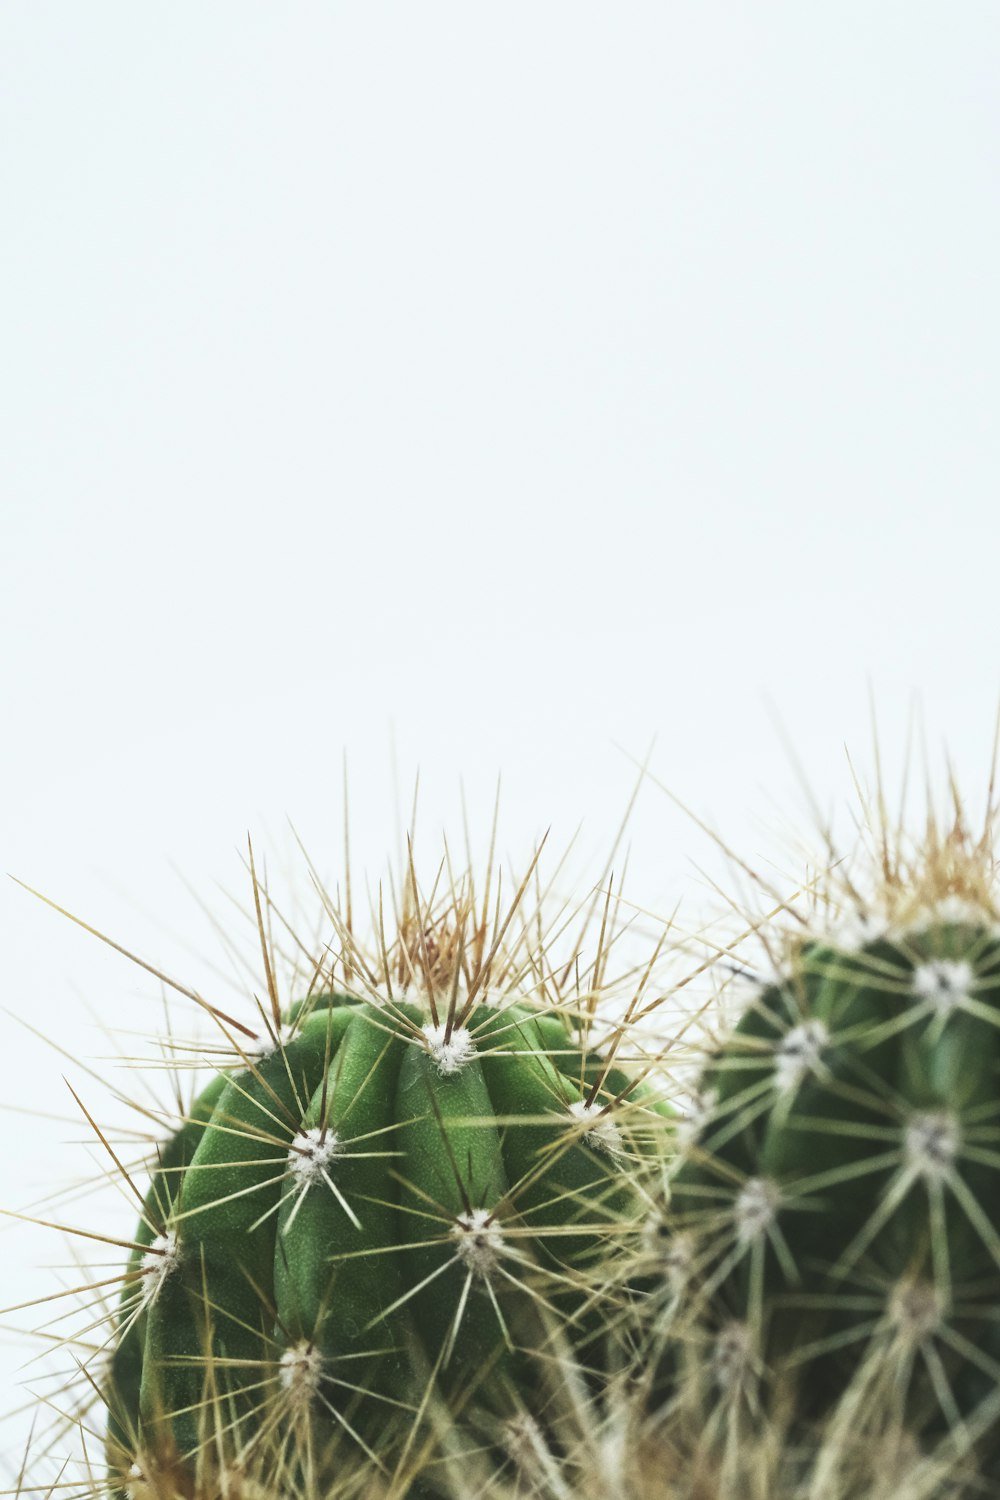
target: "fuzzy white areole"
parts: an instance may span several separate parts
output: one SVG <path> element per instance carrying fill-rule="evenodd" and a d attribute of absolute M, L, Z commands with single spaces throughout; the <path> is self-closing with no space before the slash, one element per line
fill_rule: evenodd
<path fill-rule="evenodd" d="M 975 978 L 975 972 L 970 962 L 964 959 L 932 959 L 917 966 L 914 970 L 911 989 L 917 998 L 928 1001 L 939 1016 L 947 1016 L 967 1001 Z"/>
<path fill-rule="evenodd" d="M 297 1408 L 308 1407 L 320 1390 L 323 1367 L 323 1357 L 319 1350 L 306 1340 L 284 1350 L 279 1361 L 279 1383 L 291 1406 Z"/>
<path fill-rule="evenodd" d="M 143 1256 L 140 1264 L 143 1275 L 142 1292 L 142 1305 L 150 1305 L 156 1300 L 165 1281 L 177 1269 L 182 1257 L 180 1242 L 176 1230 L 168 1229 L 153 1240 Z"/>
<path fill-rule="evenodd" d="M 439 1074 L 446 1077 L 456 1074 L 476 1057 L 476 1047 L 471 1032 L 466 1027 L 451 1027 L 450 1034 L 446 1024 L 427 1023 L 422 1029 L 428 1052 Z"/>
<path fill-rule="evenodd" d="M 740 1388 L 753 1364 L 754 1342 L 752 1331 L 745 1322 L 733 1321 L 726 1325 L 716 1337 L 711 1353 L 711 1368 L 714 1381 L 720 1390 L 727 1392 Z"/>
<path fill-rule="evenodd" d="M 774 1073 L 775 1085 L 779 1092 L 785 1094 L 794 1092 L 809 1074 L 815 1072 L 829 1039 L 829 1029 L 823 1021 L 813 1018 L 790 1029 L 781 1040 L 775 1050 Z"/>
<path fill-rule="evenodd" d="M 581 1099 L 570 1104 L 569 1113 L 573 1119 L 584 1126 L 583 1140 L 593 1149 L 610 1155 L 620 1155 L 624 1149 L 620 1130 L 606 1107 L 596 1102 L 589 1103 Z"/>
<path fill-rule="evenodd" d="M 491 1211 L 480 1207 L 465 1211 L 457 1217 L 451 1227 L 451 1234 L 455 1241 L 457 1257 L 469 1271 L 480 1279 L 488 1279 L 495 1271 L 504 1248 L 504 1236 L 502 1228 Z"/>
<path fill-rule="evenodd" d="M 310 1126 L 299 1131 L 294 1138 L 287 1156 L 288 1170 L 298 1186 L 310 1188 L 324 1182 L 326 1173 L 336 1157 L 343 1154 L 345 1147 L 335 1131 Z"/>
<path fill-rule="evenodd" d="M 734 1206 L 734 1217 L 738 1242 L 742 1245 L 750 1245 L 763 1237 L 776 1219 L 782 1200 L 781 1192 L 776 1183 L 764 1177 L 752 1177 L 745 1182 L 737 1196 Z"/>
<path fill-rule="evenodd" d="M 961 1129 L 957 1115 L 944 1110 L 917 1113 L 910 1118 L 904 1131 L 903 1148 L 906 1165 L 927 1181 L 940 1181 L 950 1173 L 961 1146 Z"/>
<path fill-rule="evenodd" d="M 238 1051 L 241 1061 L 245 1061 L 248 1065 L 255 1065 L 284 1050 L 294 1039 L 299 1029 L 297 1025 L 283 1024 L 274 1030 L 266 1029 L 258 1035 L 239 1040 Z"/>

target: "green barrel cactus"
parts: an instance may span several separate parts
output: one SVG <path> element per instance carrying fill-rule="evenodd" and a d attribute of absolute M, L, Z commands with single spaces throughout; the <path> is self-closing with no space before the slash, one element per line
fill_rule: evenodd
<path fill-rule="evenodd" d="M 353 1466 L 388 1470 L 414 1456 L 439 1404 L 490 1429 L 537 1401 L 532 1372 L 545 1348 L 568 1343 L 591 1381 L 600 1384 L 606 1310 L 597 1295 L 611 1251 L 641 1209 L 632 1184 L 632 1164 L 662 1147 L 663 1109 L 640 1079 L 588 1047 L 586 1026 L 569 1013 L 506 997 L 493 1004 L 457 988 L 445 1000 L 414 992 L 330 994 L 296 1007 L 254 1040 L 238 1036 L 235 1062 L 212 1080 L 161 1154 L 145 1202 L 123 1293 L 107 1388 L 109 1464 L 115 1485 L 133 1493 L 215 1493 L 216 1476 L 254 1465 L 266 1449 L 272 1482 L 293 1490 L 308 1470 L 310 1487 Z"/>
<path fill-rule="evenodd" d="M 996 1472 L 1000 1435 L 1000 932 L 990 913 L 946 898 L 920 917 L 888 925 L 859 942 L 799 941 L 782 977 L 761 986 L 730 1036 L 709 1058 L 681 1152 L 645 1225 L 643 1314 L 653 1407 L 709 1465 L 729 1465 L 731 1494 L 757 1494 L 750 1469 L 769 1442 L 793 1468 L 798 1455 L 816 1454 L 815 1433 L 823 1432 L 822 1473 L 813 1472 L 809 1494 L 896 1493 L 887 1479 L 872 1478 L 885 1455 L 905 1455 L 920 1466 L 921 1485 L 904 1493 L 943 1495 L 964 1466 L 979 1484 Z M 854 1490 L 843 1481 L 852 1466 L 860 1476 Z"/>

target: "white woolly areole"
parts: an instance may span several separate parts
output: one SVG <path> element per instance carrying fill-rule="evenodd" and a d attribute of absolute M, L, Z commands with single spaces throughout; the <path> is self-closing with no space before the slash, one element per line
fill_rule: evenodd
<path fill-rule="evenodd" d="M 937 959 L 921 964 L 914 971 L 912 989 L 919 998 L 930 1001 L 936 1011 L 942 1015 L 947 1015 L 966 1000 L 975 977 L 973 968 L 967 960 Z"/>
<path fill-rule="evenodd" d="M 781 1196 L 777 1185 L 768 1179 L 758 1177 L 748 1179 L 737 1196 L 734 1207 L 734 1214 L 738 1242 L 743 1245 L 752 1243 L 764 1235 L 776 1217 L 781 1201 Z"/>
<path fill-rule="evenodd" d="M 282 1390 L 293 1406 L 304 1406 L 310 1404 L 319 1391 L 323 1361 L 320 1351 L 306 1341 L 286 1349 L 279 1360 L 279 1381 Z"/>
<path fill-rule="evenodd" d="M 464 1027 L 454 1027 L 448 1037 L 446 1025 L 427 1024 L 422 1028 L 431 1058 L 442 1076 L 452 1076 L 476 1056 L 476 1049 L 471 1033 Z"/>
<path fill-rule="evenodd" d="M 269 1057 L 280 1049 L 284 1049 L 294 1038 L 297 1029 L 293 1026 L 283 1025 L 274 1032 L 268 1029 L 258 1036 L 239 1040 L 239 1048 L 249 1063 L 255 1063 Z"/>
<path fill-rule="evenodd" d="M 611 1154 L 620 1154 L 622 1150 L 622 1139 L 617 1125 L 607 1110 L 596 1102 L 588 1103 L 584 1100 L 577 1100 L 570 1105 L 569 1112 L 574 1119 L 583 1123 L 585 1127 L 584 1139 L 595 1149 Z"/>
<path fill-rule="evenodd" d="M 181 1257 L 180 1245 L 175 1231 L 169 1230 L 164 1234 L 157 1236 L 151 1243 L 140 1263 L 144 1278 L 142 1289 L 142 1304 L 149 1304 L 155 1301 L 164 1282 L 179 1264 Z"/>
<path fill-rule="evenodd" d="M 961 1133 L 957 1118 L 946 1110 L 916 1114 L 910 1119 L 904 1134 L 904 1153 L 907 1164 L 925 1178 L 935 1180 L 946 1176 L 952 1167 L 961 1143 Z"/>
<path fill-rule="evenodd" d="M 132 1500 L 152 1500 L 154 1492 L 149 1479 L 138 1461 L 131 1463 L 124 1485 L 125 1494 Z"/>
<path fill-rule="evenodd" d="M 665 1249 L 663 1265 L 668 1285 L 675 1294 L 679 1294 L 687 1285 L 693 1273 L 695 1257 L 695 1241 L 693 1236 L 685 1233 L 674 1234 L 672 1241 Z"/>
<path fill-rule="evenodd" d="M 711 1368 L 716 1383 L 724 1392 L 741 1385 L 752 1360 L 753 1342 L 751 1331 L 746 1324 L 734 1321 L 721 1330 L 716 1339 L 711 1354 Z"/>
<path fill-rule="evenodd" d="M 301 1186 L 311 1187 L 323 1181 L 324 1173 L 334 1158 L 343 1151 L 343 1146 L 335 1132 L 331 1131 L 324 1132 L 319 1126 L 299 1130 L 294 1139 L 287 1155 L 288 1168 L 292 1176 Z"/>
<path fill-rule="evenodd" d="M 496 1268 L 499 1257 L 503 1250 L 503 1231 L 490 1212 L 482 1207 L 461 1213 L 452 1225 L 451 1232 L 456 1241 L 456 1249 L 459 1258 L 467 1268 L 479 1277 L 488 1278 Z"/>
<path fill-rule="evenodd" d="M 829 1040 L 829 1028 L 820 1020 L 814 1019 L 805 1022 L 789 1030 L 776 1049 L 774 1070 L 776 1087 L 781 1092 L 791 1092 L 797 1089 L 806 1076 L 815 1069 Z"/>
<path fill-rule="evenodd" d="M 944 1310 L 941 1298 L 932 1283 L 906 1279 L 894 1286 L 889 1303 L 889 1313 L 892 1323 L 907 1343 L 918 1344 L 940 1329 Z"/>
<path fill-rule="evenodd" d="M 509 1453 L 521 1469 L 539 1462 L 539 1458 L 544 1463 L 549 1457 L 549 1452 L 537 1421 L 527 1412 L 520 1412 L 506 1423 L 503 1430 L 504 1441 Z"/>

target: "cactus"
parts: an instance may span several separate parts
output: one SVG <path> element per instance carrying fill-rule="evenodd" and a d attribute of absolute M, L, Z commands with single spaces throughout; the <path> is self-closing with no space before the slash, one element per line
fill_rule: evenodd
<path fill-rule="evenodd" d="M 508 1453 L 503 1434 L 529 1410 L 545 1429 L 554 1369 L 569 1358 L 591 1397 L 610 1379 L 609 1307 L 622 1294 L 608 1274 L 616 1250 L 642 1206 L 633 1183 L 635 1165 L 664 1149 L 669 1109 L 622 1056 L 620 1024 L 603 1048 L 595 1046 L 594 989 L 585 998 L 547 999 L 552 983 L 512 983 L 512 971 L 468 901 L 432 918 L 425 908 L 403 920 L 397 941 L 377 970 L 352 950 L 343 983 L 282 1011 L 264 952 L 272 1005 L 255 1034 L 222 1020 L 231 1062 L 200 1093 L 157 1160 L 127 1269 L 104 1396 L 109 1409 L 107 1456 L 113 1484 L 132 1495 L 211 1494 L 250 1470 L 266 1475 L 266 1488 L 315 1491 L 354 1472 L 362 1485 L 377 1471 L 393 1493 L 407 1494 L 418 1470 L 423 1493 L 437 1493 L 458 1449 Z M 427 1461 L 444 1424 L 451 1434 L 443 1460 Z"/>
<path fill-rule="evenodd" d="M 929 837 L 920 868 L 896 868 L 857 936 L 828 938 L 808 928 L 791 942 L 782 972 L 761 986 L 730 1035 L 708 1058 L 679 1156 L 652 1201 L 642 1256 L 649 1272 L 642 1306 L 648 1396 L 660 1422 L 686 1452 L 691 1494 L 710 1472 L 716 1494 L 957 1496 L 1000 1477 L 1000 931 L 990 896 L 993 869 L 981 846 L 970 850 L 960 827 L 945 839 Z"/>
<path fill-rule="evenodd" d="M 879 827 L 878 880 L 832 875 L 807 887 L 820 908 L 852 906 L 850 930 L 790 901 L 797 928 L 753 920 L 776 970 L 755 988 L 730 1034 L 713 1036 L 689 1120 L 679 1127 L 662 1095 L 687 1062 L 677 1044 L 696 1017 L 668 1029 L 652 960 L 607 981 L 608 956 L 621 934 L 606 896 L 596 954 L 582 963 L 580 937 L 561 954 L 536 912 L 520 914 L 526 883 L 503 919 L 454 880 L 442 901 L 408 888 L 394 936 L 362 950 L 346 913 L 327 899 L 336 939 L 282 1005 L 255 880 L 255 909 L 269 1000 L 249 1025 L 210 1006 L 223 1050 L 182 1050 L 183 1060 L 215 1066 L 157 1152 L 119 1298 L 105 1325 L 88 1310 L 87 1381 L 110 1409 L 105 1450 L 111 1490 L 135 1500 L 658 1500 L 973 1500 L 1000 1490 L 1000 932 L 990 831 L 973 844 L 960 822 L 941 835 L 933 825 L 912 852 Z M 730 985 L 734 945 L 711 940 L 713 955 L 678 984 L 714 969 Z M 89 1438 L 95 1427 L 82 1392 L 70 1412 Z M 712 1027 L 728 1003 L 724 993 L 703 1012 Z M 107 1470 L 79 1493 L 107 1493 Z M 133 1194 L 140 1178 L 114 1157 Z"/>

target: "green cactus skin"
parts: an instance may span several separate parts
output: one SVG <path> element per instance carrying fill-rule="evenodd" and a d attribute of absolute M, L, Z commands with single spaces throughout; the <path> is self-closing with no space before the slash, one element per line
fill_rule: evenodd
<path fill-rule="evenodd" d="M 227 1080 L 221 1073 L 207 1086 L 193 1107 L 187 1120 L 158 1155 L 157 1170 L 145 1199 L 123 1291 L 119 1333 L 112 1358 L 108 1392 L 108 1447 L 116 1453 L 133 1453 L 137 1450 L 140 1415 L 140 1393 L 148 1319 L 144 1289 L 145 1272 L 144 1261 L 154 1243 L 166 1239 L 180 1179 L 193 1156 Z"/>
<path fill-rule="evenodd" d="M 164 1151 L 147 1197 L 122 1301 L 109 1393 L 108 1457 L 116 1485 L 136 1491 L 135 1476 L 164 1471 L 179 1492 L 206 1493 L 223 1454 L 245 1454 L 281 1425 L 307 1423 L 311 1437 L 295 1453 L 368 1455 L 376 1461 L 391 1450 L 394 1433 L 412 1444 L 429 1391 L 504 1418 L 530 1398 L 522 1346 L 541 1347 L 553 1318 L 598 1378 L 601 1319 L 588 1304 L 592 1271 L 642 1208 L 632 1186 L 632 1165 L 664 1144 L 664 1106 L 622 1068 L 603 1062 L 565 1016 L 524 1003 L 468 1004 L 434 1015 L 425 1003 L 333 995 L 289 1010 L 281 1032 L 210 1083 Z"/>
<path fill-rule="evenodd" d="M 765 1418 L 780 1422 L 797 1442 L 819 1422 L 839 1422 L 838 1443 L 872 1444 L 895 1433 L 953 1465 L 969 1455 L 982 1476 L 997 1467 L 1000 1354 L 1000 936 L 989 918 L 945 904 L 923 922 L 850 948 L 813 941 L 802 944 L 786 978 L 764 987 L 702 1075 L 702 1114 L 679 1159 L 647 1242 L 661 1272 L 648 1286 L 642 1314 L 653 1332 L 654 1404 L 664 1417 L 686 1411 L 700 1442 L 734 1451 Z"/>

